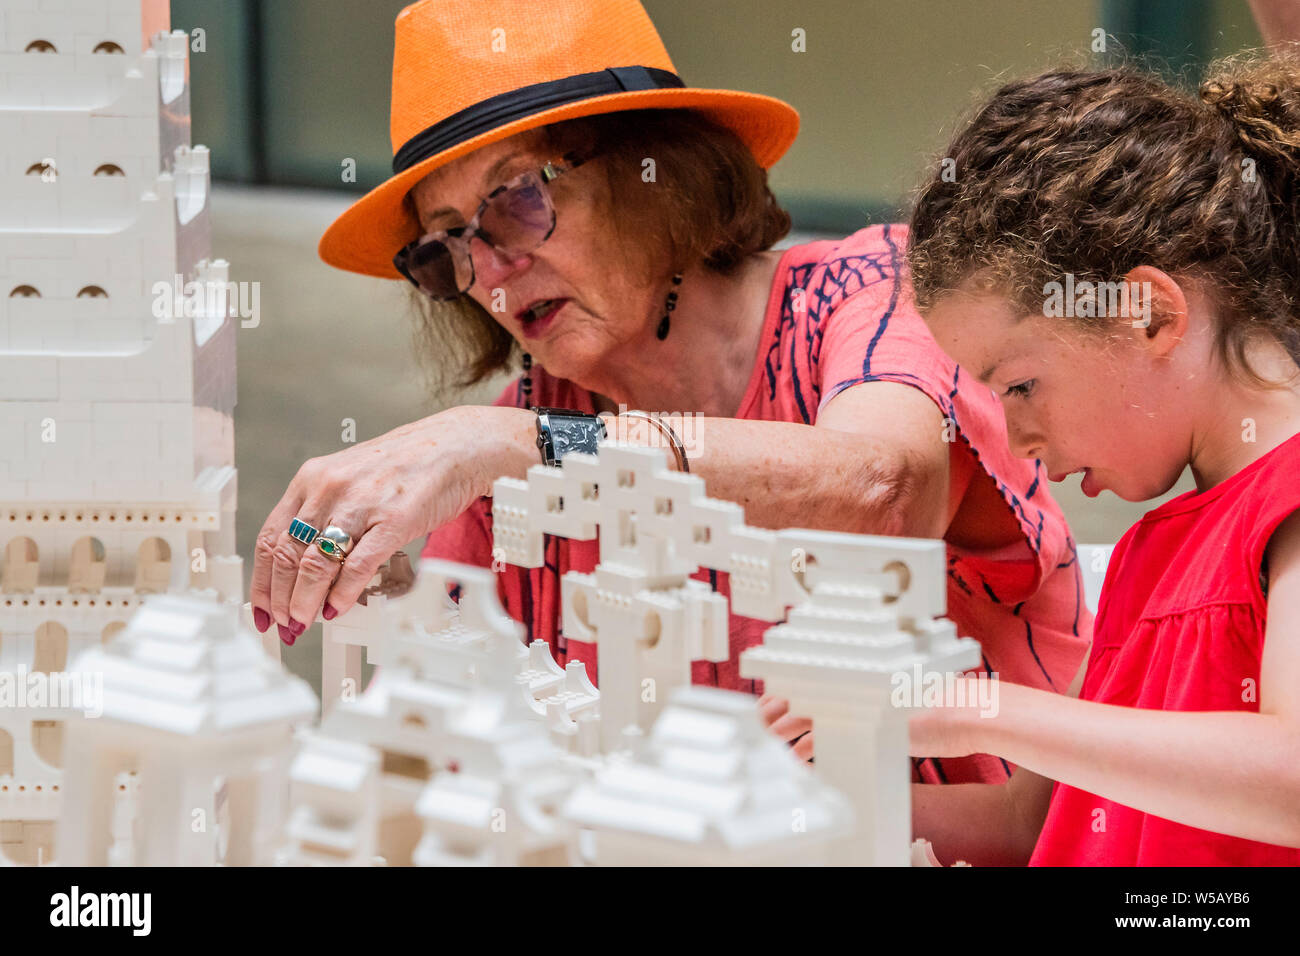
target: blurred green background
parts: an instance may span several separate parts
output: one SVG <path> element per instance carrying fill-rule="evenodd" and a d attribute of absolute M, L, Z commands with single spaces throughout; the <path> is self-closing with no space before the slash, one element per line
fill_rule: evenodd
<path fill-rule="evenodd" d="M 356 197 L 389 176 L 389 97 L 394 17 L 404 4 L 390 0 L 172 0 L 172 29 L 203 30 L 204 50 L 191 54 L 193 140 L 212 149 L 214 254 L 231 261 L 231 279 L 261 283 L 261 325 L 240 331 L 236 449 L 240 480 L 239 549 L 250 571 L 254 536 L 303 460 L 342 449 L 349 419 L 359 442 L 439 409 L 423 389 L 410 338 L 410 296 L 405 285 L 329 269 L 315 255 L 320 232 Z M 771 172 L 773 190 L 793 215 L 797 233 L 782 245 L 902 216 L 911 190 L 964 114 L 1002 80 L 1082 56 L 1099 63 L 1123 53 L 1151 56 L 1171 76 L 1191 83 L 1208 59 L 1261 43 L 1243 0 L 908 0 L 644 0 L 680 73 L 689 85 L 747 90 L 781 97 L 802 113 L 801 137 Z M 1052 487 L 1081 543 L 1112 543 L 1153 503 L 1129 504 L 1107 494 L 1094 501 L 1081 496 L 1077 478 Z M 284 656 L 293 670 L 318 682 L 320 628 L 313 626 Z M 498 380 L 457 398 L 461 402 L 492 400 L 502 384 Z M 1091 52 L 1096 29 L 1109 35 L 1106 54 Z M 806 31 L 806 53 L 790 50 L 794 29 Z M 356 182 L 345 182 L 342 173 L 347 160 L 355 160 Z M 1187 475 L 1174 494 L 1193 487 Z"/>

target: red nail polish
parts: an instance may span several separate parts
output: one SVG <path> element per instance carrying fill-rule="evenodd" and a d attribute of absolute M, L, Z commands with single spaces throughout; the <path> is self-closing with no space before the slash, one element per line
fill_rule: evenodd
<path fill-rule="evenodd" d="M 326 601 L 323 611 L 323 616 L 325 620 L 332 620 L 338 613 L 336 609 Z"/>
<path fill-rule="evenodd" d="M 292 635 L 296 639 L 305 629 L 306 625 L 297 621 L 291 617 L 289 621 L 289 629 Z"/>
<path fill-rule="evenodd" d="M 270 624 L 271 619 L 268 613 L 260 608 L 253 608 L 253 615 L 256 628 L 261 633 L 265 633 Z"/>
<path fill-rule="evenodd" d="M 278 631 L 280 638 L 285 645 L 292 646 L 297 637 L 290 630 L 290 629 L 282 625 L 277 625 Z"/>

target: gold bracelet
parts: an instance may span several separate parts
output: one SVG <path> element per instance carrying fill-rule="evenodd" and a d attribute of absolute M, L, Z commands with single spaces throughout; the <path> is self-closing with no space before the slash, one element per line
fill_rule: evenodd
<path fill-rule="evenodd" d="M 678 464 L 678 471 L 689 474 L 689 468 L 684 447 L 678 436 L 672 428 L 657 417 L 641 411 L 628 411 L 620 413 L 619 417 L 626 416 L 642 419 L 657 427 L 670 443 Z"/>

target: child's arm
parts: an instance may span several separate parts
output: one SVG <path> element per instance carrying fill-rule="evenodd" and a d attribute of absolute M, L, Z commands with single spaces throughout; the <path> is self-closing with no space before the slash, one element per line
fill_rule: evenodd
<path fill-rule="evenodd" d="M 931 841 L 937 858 L 946 866 L 961 860 L 976 866 L 1022 866 L 1027 863 L 1040 833 L 1050 799 L 1052 781 L 1023 768 L 1017 768 L 1005 784 L 912 784 L 913 833 Z"/>
<path fill-rule="evenodd" d="M 1288 691 L 1300 684 L 1300 512 L 1296 512 L 1279 527 L 1268 546 L 1269 586 L 1268 623 L 1261 665 L 1260 712 L 1171 712 L 1141 709 L 1084 701 L 1005 682 L 997 684 L 997 716 L 981 718 L 977 707 L 936 709 L 912 719 L 912 753 L 955 757 L 977 752 L 991 752 L 1037 773 L 1134 808 L 1190 826 L 1278 845 L 1300 847 L 1300 697 Z"/>
<path fill-rule="evenodd" d="M 947 866 L 961 860 L 977 866 L 1022 866 L 1027 863 L 1037 842 L 1050 802 L 1053 780 L 1018 766 L 1006 784 L 962 784 L 948 785 L 912 784 L 913 836 L 926 838 L 931 842 L 937 858 Z M 1087 667 L 1087 654 L 1066 694 L 1071 697 L 1078 697 Z"/>

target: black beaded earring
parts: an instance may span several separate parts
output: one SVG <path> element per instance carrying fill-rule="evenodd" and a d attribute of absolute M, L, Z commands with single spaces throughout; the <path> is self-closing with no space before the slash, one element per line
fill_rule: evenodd
<path fill-rule="evenodd" d="M 526 407 L 531 405 L 531 401 L 532 381 L 530 372 L 532 367 L 532 356 L 525 351 L 522 355 L 522 363 L 523 375 L 521 379 L 521 390 L 525 403 Z"/>
<path fill-rule="evenodd" d="M 657 329 L 657 338 L 662 341 L 666 339 L 669 329 L 671 312 L 675 310 L 678 296 L 677 288 L 681 283 L 684 276 L 680 273 L 676 273 L 672 279 L 674 289 L 668 293 L 665 304 L 665 310 Z"/>

